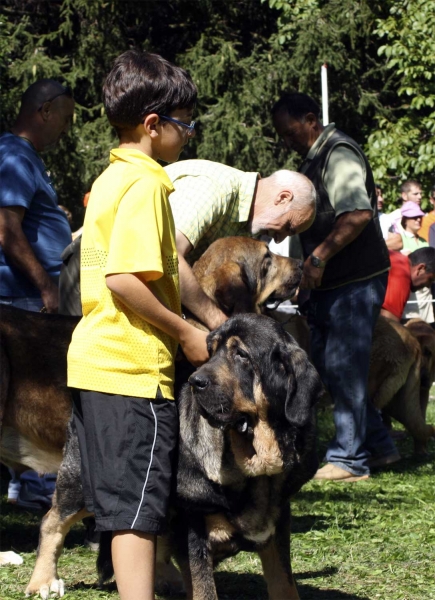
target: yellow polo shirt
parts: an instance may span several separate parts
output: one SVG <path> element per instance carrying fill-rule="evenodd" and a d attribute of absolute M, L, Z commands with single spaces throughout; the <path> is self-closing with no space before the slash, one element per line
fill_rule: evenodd
<path fill-rule="evenodd" d="M 68 385 L 75 388 L 154 399 L 159 386 L 164 398 L 173 399 L 174 359 L 178 343 L 168 335 L 137 316 L 117 299 L 107 287 L 105 277 L 110 274 L 123 273 L 144 273 L 154 294 L 174 313 L 181 314 L 176 246 L 174 225 L 168 197 L 173 188 L 168 176 L 160 165 L 142 152 L 135 150 L 117 149 L 110 152 L 110 165 L 94 183 L 90 196 L 84 224 L 81 246 L 81 292 L 83 316 L 74 332 L 68 354 Z"/>
<path fill-rule="evenodd" d="M 192 265 L 216 239 L 231 236 L 250 236 L 248 221 L 259 175 L 255 172 L 244 172 L 220 163 L 197 159 L 176 162 L 165 167 L 175 189 L 170 198 L 176 229 L 182 232 L 194 247 L 185 259 Z"/>

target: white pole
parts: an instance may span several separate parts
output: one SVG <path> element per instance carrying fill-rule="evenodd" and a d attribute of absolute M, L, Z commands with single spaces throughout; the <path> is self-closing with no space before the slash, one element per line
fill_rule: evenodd
<path fill-rule="evenodd" d="M 328 90 L 327 69 L 327 65 L 328 64 L 324 63 L 321 68 L 321 76 L 322 98 L 322 122 L 324 126 L 329 125 L 329 109 Z"/>

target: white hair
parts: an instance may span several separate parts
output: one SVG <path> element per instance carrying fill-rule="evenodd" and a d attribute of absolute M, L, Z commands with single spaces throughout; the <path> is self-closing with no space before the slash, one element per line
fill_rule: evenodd
<path fill-rule="evenodd" d="M 278 190 L 287 189 L 293 191 L 293 198 L 290 209 L 298 211 L 302 210 L 306 211 L 309 208 L 315 208 L 316 202 L 316 191 L 312 182 L 304 175 L 300 173 L 288 170 L 280 170 L 267 177 L 268 186 L 272 194 Z"/>

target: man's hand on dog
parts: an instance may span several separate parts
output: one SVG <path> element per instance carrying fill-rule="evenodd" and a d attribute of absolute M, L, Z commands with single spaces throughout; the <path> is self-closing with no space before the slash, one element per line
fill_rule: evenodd
<path fill-rule="evenodd" d="M 208 333 L 200 330 L 186 322 L 186 327 L 181 336 L 179 342 L 184 353 L 187 359 L 192 365 L 196 367 L 200 366 L 209 359 L 209 353 L 208 355 L 206 340 Z"/>

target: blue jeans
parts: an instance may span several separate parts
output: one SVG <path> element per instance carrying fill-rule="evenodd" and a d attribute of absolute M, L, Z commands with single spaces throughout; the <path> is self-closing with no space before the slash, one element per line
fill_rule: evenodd
<path fill-rule="evenodd" d="M 39 312 L 43 306 L 43 300 L 39 297 L 32 298 L 22 297 L 16 297 L 0 296 L 0 304 L 11 306 L 34 312 Z"/>
<path fill-rule="evenodd" d="M 51 497 L 54 492 L 56 476 L 53 474 L 48 474 L 40 476 L 35 472 L 31 470 L 27 470 L 19 476 L 11 469 L 9 469 L 11 476 L 8 489 L 8 498 L 16 500 L 18 498 L 21 485 L 25 483 L 31 490 L 34 493 L 48 497 Z M 21 297 L 14 297 L 0 296 L 0 304 L 12 306 L 34 312 L 39 312 L 43 305 L 42 299 L 37 297 L 33 298 Z"/>
<path fill-rule="evenodd" d="M 312 341 L 312 359 L 334 402 L 334 410 L 335 436 L 329 445 L 326 455 L 326 461 L 340 467 L 357 476 L 369 473 L 368 460 L 371 455 L 393 454 L 396 450 L 388 432 L 382 421 L 380 413 L 368 400 L 367 384 L 373 332 L 385 296 L 388 274 L 385 273 L 366 280 L 345 285 L 329 291 L 311 291 L 308 318 Z"/>

